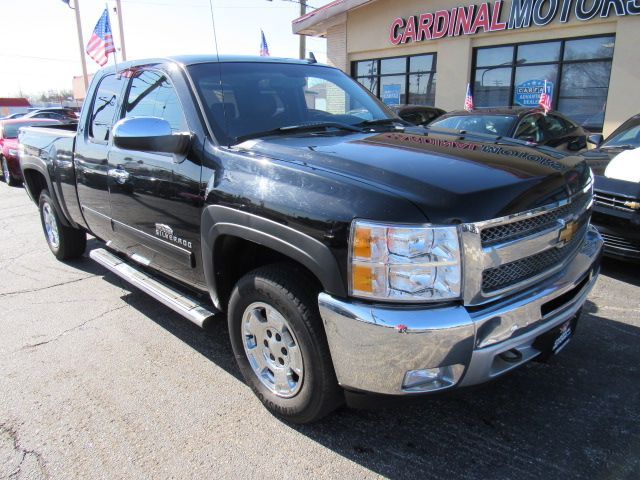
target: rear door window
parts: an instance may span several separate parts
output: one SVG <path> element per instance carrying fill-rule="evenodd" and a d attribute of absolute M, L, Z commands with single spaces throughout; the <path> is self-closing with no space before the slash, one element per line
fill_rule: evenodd
<path fill-rule="evenodd" d="M 89 122 L 89 137 L 95 143 L 107 144 L 109 139 L 110 131 L 114 121 L 119 98 L 123 83 L 126 79 L 120 76 L 112 75 L 107 75 L 101 81 L 96 91 Z"/>

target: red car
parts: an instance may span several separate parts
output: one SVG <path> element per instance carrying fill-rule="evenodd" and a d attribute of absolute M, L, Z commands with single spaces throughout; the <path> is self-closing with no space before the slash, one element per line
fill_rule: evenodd
<path fill-rule="evenodd" d="M 18 134 L 20 128 L 40 124 L 59 124 L 60 122 L 50 119 L 37 119 L 33 118 L 27 119 L 19 118 L 17 119 L 4 120 L 0 122 L 0 162 L 2 166 L 2 175 L 4 180 L 8 185 L 13 186 L 20 184 L 22 181 L 22 175 L 19 162 L 18 153 Z"/>

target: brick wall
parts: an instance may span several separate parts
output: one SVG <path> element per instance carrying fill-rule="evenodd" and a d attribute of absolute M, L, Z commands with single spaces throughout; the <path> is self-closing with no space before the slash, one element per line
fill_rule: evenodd
<path fill-rule="evenodd" d="M 345 21 L 327 29 L 327 60 L 329 64 L 342 70 L 346 73 L 350 74 L 347 58 L 347 25 Z"/>

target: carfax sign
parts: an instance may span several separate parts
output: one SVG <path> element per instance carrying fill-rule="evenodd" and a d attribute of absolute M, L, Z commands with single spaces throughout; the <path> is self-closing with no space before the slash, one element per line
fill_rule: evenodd
<path fill-rule="evenodd" d="M 521 106 L 529 106 L 534 107 L 538 105 L 540 100 L 541 95 L 544 89 L 545 81 L 535 79 L 533 80 L 529 80 L 516 85 L 514 95 L 514 103 Z M 554 86 L 553 82 L 547 81 L 546 86 L 547 93 L 551 99 L 553 97 L 553 88 Z"/>
<path fill-rule="evenodd" d="M 401 102 L 401 84 L 389 84 L 382 86 L 382 100 L 385 104 L 390 105 L 399 105 Z"/>

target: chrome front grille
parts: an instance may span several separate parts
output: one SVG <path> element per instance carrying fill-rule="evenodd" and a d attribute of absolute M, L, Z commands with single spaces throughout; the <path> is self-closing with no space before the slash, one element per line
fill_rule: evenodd
<path fill-rule="evenodd" d="M 506 288 L 519 283 L 528 279 L 534 278 L 557 265 L 574 254 L 581 244 L 584 238 L 588 223 L 582 227 L 578 233 L 573 239 L 563 246 L 559 248 L 551 248 L 530 256 L 493 268 L 488 269 L 483 272 L 482 285 L 482 289 L 485 293 L 489 293 Z"/>
<path fill-rule="evenodd" d="M 589 225 L 593 200 L 591 183 L 569 198 L 544 207 L 497 219 L 461 225 L 461 237 L 464 250 L 464 304 L 472 306 L 489 302 L 531 286 L 558 271 L 574 258 L 583 242 Z"/>
<path fill-rule="evenodd" d="M 561 219 L 577 215 L 585 209 L 586 204 L 589 200 L 589 195 L 584 195 L 572 202 L 545 213 L 521 220 L 486 228 L 481 231 L 481 238 L 482 246 L 485 247 L 509 241 L 517 240 L 537 233 L 553 227 Z"/>

